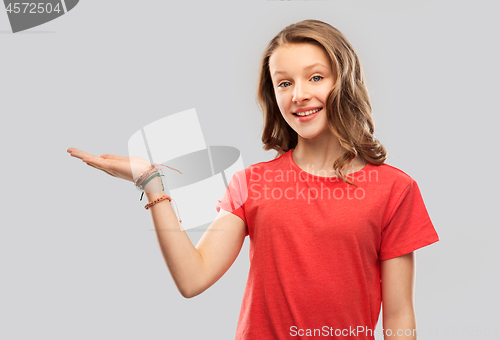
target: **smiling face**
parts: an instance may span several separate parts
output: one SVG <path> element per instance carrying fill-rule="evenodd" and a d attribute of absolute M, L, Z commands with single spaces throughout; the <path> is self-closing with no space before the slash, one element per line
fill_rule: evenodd
<path fill-rule="evenodd" d="M 332 134 L 328 128 L 326 105 L 327 98 L 335 83 L 335 77 L 327 53 L 320 47 L 311 43 L 299 43 L 282 45 L 274 51 L 269 59 L 269 68 L 278 106 L 283 117 L 293 130 L 297 132 L 300 138 L 310 139 L 325 134 Z"/>

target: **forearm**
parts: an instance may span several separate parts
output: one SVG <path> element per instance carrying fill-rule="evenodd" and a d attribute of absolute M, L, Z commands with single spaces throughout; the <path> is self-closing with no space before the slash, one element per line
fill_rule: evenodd
<path fill-rule="evenodd" d="M 417 340 L 416 327 L 415 315 L 413 312 L 409 312 L 404 314 L 389 316 L 383 316 L 383 328 L 384 340 Z"/>
<path fill-rule="evenodd" d="M 201 275 L 203 272 L 203 259 L 200 253 L 192 243 L 187 234 L 183 229 L 168 200 L 157 203 L 149 208 L 161 251 L 167 266 L 174 281 L 180 293 L 187 298 L 192 297 L 201 284 Z M 145 195 L 149 202 L 165 194 L 161 187 L 159 177 L 155 177 L 145 186 Z"/>

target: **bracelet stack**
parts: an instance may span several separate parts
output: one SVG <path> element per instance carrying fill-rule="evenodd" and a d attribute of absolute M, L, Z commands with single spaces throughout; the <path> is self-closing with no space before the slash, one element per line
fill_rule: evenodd
<path fill-rule="evenodd" d="M 157 175 L 159 175 L 158 170 L 155 166 L 157 164 L 153 164 L 155 165 L 152 165 L 142 172 L 140 176 L 135 180 L 134 179 L 134 183 L 138 190 L 143 191 L 144 191 L 144 187 L 151 179 Z M 141 199 L 142 201 L 142 197 L 141 195 Z"/>
<path fill-rule="evenodd" d="M 142 192 L 140 200 L 142 200 L 144 193 L 144 189 L 145 185 L 149 182 L 155 177 L 160 177 L 160 181 L 162 185 L 162 190 L 164 191 L 163 181 L 162 183 L 161 177 L 164 176 L 162 169 L 159 170 L 162 172 L 161 176 L 158 170 L 157 166 L 164 166 L 168 168 L 176 171 L 181 174 L 183 173 L 178 170 L 162 164 L 155 163 L 143 171 L 137 178 L 134 182 L 136 188 Z M 168 200 L 169 202 L 174 201 L 177 211 L 179 218 L 179 222 L 182 223 L 182 221 L 180 218 L 180 214 L 178 210 L 176 202 L 168 195 L 164 194 L 163 196 L 152 201 L 145 205 L 145 209 L 147 210 L 155 204 L 164 200 Z"/>

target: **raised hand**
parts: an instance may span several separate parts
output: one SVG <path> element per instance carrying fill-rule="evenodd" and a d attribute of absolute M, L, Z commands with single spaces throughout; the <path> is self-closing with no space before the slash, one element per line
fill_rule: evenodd
<path fill-rule="evenodd" d="M 129 157 L 125 157 L 109 154 L 101 154 L 99 157 L 75 148 L 70 148 L 66 150 L 72 157 L 79 158 L 88 165 L 100 170 L 114 177 L 124 179 L 132 182 L 139 177 L 142 172 L 152 165 L 151 163 L 140 157 L 135 156 Z"/>

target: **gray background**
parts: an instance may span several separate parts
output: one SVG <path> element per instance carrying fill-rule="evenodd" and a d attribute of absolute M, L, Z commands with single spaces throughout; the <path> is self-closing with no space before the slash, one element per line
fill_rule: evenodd
<path fill-rule="evenodd" d="M 245 166 L 274 158 L 274 152 L 263 152 L 260 140 L 262 118 L 254 99 L 259 57 L 267 42 L 286 25 L 309 18 L 327 21 L 342 31 L 357 49 L 364 67 L 374 107 L 376 135 L 390 152 L 387 163 L 402 169 L 417 181 L 441 241 L 417 252 L 416 308 L 419 339 L 494 339 L 490 333 L 499 322 L 498 231 L 498 177 L 495 138 L 498 122 L 499 30 L 497 1 L 229 1 L 149 2 L 123 1 L 81 1 L 72 11 L 58 19 L 23 33 L 12 34 L 5 11 L 0 9 L 0 106 L 2 114 L 2 221 L 0 241 L 0 339 L 233 339 L 248 271 L 248 237 L 239 256 L 226 275 L 201 295 L 187 301 L 178 292 L 163 261 L 149 215 L 132 184 L 109 176 L 82 163 L 66 154 L 67 147 L 76 147 L 95 154 L 108 153 L 127 155 L 127 139 L 138 129 L 165 116 L 196 107 L 207 145 L 231 145 L 241 150 Z M 190 230 L 189 235 L 196 245 L 202 232 Z"/>

